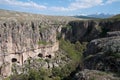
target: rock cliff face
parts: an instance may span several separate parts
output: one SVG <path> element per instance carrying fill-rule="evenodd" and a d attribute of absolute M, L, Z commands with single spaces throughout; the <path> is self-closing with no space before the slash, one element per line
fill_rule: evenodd
<path fill-rule="evenodd" d="M 24 61 L 31 57 L 33 58 L 35 57 L 39 57 L 40 54 L 44 59 L 46 56 L 50 56 L 52 57 L 54 56 L 54 52 L 58 50 L 59 48 L 59 44 L 56 39 L 56 37 L 59 25 L 51 25 L 47 26 L 42 23 L 42 25 L 41 26 L 41 22 L 37 21 L 33 22 L 32 21 L 24 22 L 11 21 L 7 22 L 1 22 L 0 25 L 0 74 L 4 75 L 2 76 L 7 76 L 11 74 L 11 69 L 12 63 L 16 62 L 21 65 L 23 65 Z"/>
<path fill-rule="evenodd" d="M 120 53 L 119 55 L 120 51 L 120 38 L 119 36 L 117 37 L 112 37 L 99 39 L 93 40 L 88 44 L 86 52 L 84 53 L 86 57 L 85 62 L 85 64 L 86 68 L 93 69 L 101 70 L 106 71 L 112 71 L 119 72 L 120 70 Z"/>
<path fill-rule="evenodd" d="M 87 41 L 91 41 L 91 40 L 103 37 L 106 37 L 107 36 L 107 32 L 115 31 L 119 31 L 120 29 L 120 21 L 114 20 L 102 20 L 104 21 L 100 20 L 95 20 L 97 21 L 93 20 L 89 20 L 87 21 L 70 21 L 69 24 L 70 27 L 66 29 L 66 28 L 62 30 L 65 35 L 65 38 L 70 40 L 71 42 L 82 41 L 82 42 Z"/>
<path fill-rule="evenodd" d="M 1 75 L 5 77 L 10 75 L 11 73 L 12 75 L 12 67 L 14 64 L 15 63 L 20 66 L 23 66 L 26 61 L 30 58 L 35 59 L 39 58 L 39 57 L 43 59 L 55 57 L 55 52 L 58 51 L 59 47 L 59 41 L 57 41 L 58 33 L 59 33 L 60 35 L 63 24 L 64 26 L 71 20 L 76 20 L 76 18 L 70 17 L 49 16 L 33 14 L 25 13 L 13 12 L 15 11 L 0 10 L 0 75 Z"/>

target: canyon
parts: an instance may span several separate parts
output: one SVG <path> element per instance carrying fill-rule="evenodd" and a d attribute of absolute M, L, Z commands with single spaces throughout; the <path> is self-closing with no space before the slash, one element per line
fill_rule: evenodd
<path fill-rule="evenodd" d="M 76 18 L 72 17 L 58 16 L 48 16 L 33 14 L 14 12 L 10 11 L 0 10 L 0 75 L 3 77 L 7 77 L 13 74 L 13 70 L 12 68 L 15 64 L 18 66 L 23 67 L 29 59 L 44 59 L 42 60 L 57 58 L 56 55 L 58 55 L 59 52 L 60 54 L 60 42 L 59 38 L 70 41 L 70 43 L 74 44 L 78 41 L 81 43 L 87 42 L 86 48 L 83 52 L 82 54 L 84 58 L 82 63 L 85 67 L 81 68 L 81 65 L 79 69 L 89 69 L 88 72 L 93 70 L 106 71 L 116 72 L 120 72 L 120 56 L 119 58 L 120 44 L 119 42 L 120 38 L 120 20 L 118 19 L 111 19 L 89 20 Z M 49 68 L 51 66 L 55 66 L 59 67 L 60 64 L 64 64 L 65 64 L 70 61 L 72 61 L 67 58 L 68 60 L 64 63 L 64 61 L 60 62 L 62 60 L 59 60 L 60 63 L 58 64 L 54 63 L 56 65 L 48 64 Z M 73 79 L 78 80 L 82 80 L 80 76 L 81 76 L 81 74 Z M 24 73 L 23 72 L 23 71 L 18 70 L 18 74 Z M 86 80 L 91 80 L 88 78 L 86 78 Z M 115 53 L 116 55 L 117 53 L 118 57 L 116 57 Z M 114 79 L 118 80 L 120 79 L 116 78 Z M 109 79 L 112 80 L 111 76 Z M 83 71 L 82 74 L 84 73 Z"/>

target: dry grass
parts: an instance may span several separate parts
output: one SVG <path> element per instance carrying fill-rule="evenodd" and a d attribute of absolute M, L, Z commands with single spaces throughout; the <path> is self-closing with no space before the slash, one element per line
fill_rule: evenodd
<path fill-rule="evenodd" d="M 44 22 L 56 21 L 56 23 L 59 22 L 66 22 L 74 20 L 83 20 L 83 19 L 71 17 L 69 16 L 51 16 L 47 15 L 33 14 L 29 13 L 19 12 L 14 11 L 4 10 L 0 9 L 0 21 L 5 20 L 5 21 L 14 20 L 23 22 L 24 21 L 43 21 L 41 22 L 46 21 Z"/>

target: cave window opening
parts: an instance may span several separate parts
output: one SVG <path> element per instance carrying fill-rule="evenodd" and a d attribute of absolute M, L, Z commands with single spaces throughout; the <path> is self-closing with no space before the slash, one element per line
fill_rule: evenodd
<path fill-rule="evenodd" d="M 38 56 L 39 57 L 43 57 L 43 54 L 39 53 Z"/>
<path fill-rule="evenodd" d="M 52 56 L 51 55 L 47 55 L 46 57 L 51 58 Z"/>
<path fill-rule="evenodd" d="M 6 23 L 2 24 L 6 27 Z"/>
<path fill-rule="evenodd" d="M 17 62 L 17 59 L 16 58 L 12 58 L 12 62 Z"/>

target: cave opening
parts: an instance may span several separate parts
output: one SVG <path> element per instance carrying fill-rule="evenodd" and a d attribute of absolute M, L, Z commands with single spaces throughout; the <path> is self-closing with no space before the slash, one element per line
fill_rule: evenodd
<path fill-rule="evenodd" d="M 40 53 L 39 52 L 38 57 L 43 57 L 43 55 L 44 54 Z"/>
<path fill-rule="evenodd" d="M 17 62 L 17 59 L 16 58 L 12 58 L 12 62 Z"/>
<path fill-rule="evenodd" d="M 52 56 L 50 55 L 48 55 L 45 57 L 52 58 Z"/>

